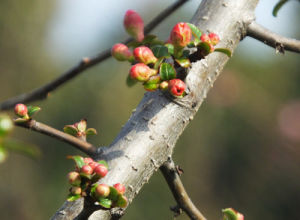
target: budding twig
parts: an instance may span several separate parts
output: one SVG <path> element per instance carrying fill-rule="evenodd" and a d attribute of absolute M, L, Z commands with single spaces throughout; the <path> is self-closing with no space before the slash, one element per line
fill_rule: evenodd
<path fill-rule="evenodd" d="M 29 120 L 29 121 L 21 123 L 14 122 L 16 126 L 18 126 L 30 129 L 31 130 L 47 135 L 58 139 L 64 142 L 68 143 L 90 156 L 93 156 L 96 152 L 96 147 L 89 143 L 79 139 L 71 135 L 65 133 L 49 126 L 34 120 Z"/>
<path fill-rule="evenodd" d="M 174 162 L 172 160 L 165 162 L 160 168 L 160 169 L 171 190 L 174 197 L 177 202 L 179 207 L 193 220 L 206 220 L 206 219 L 196 207 L 191 200 L 186 191 L 181 181 L 178 173 L 175 166 Z"/>
<path fill-rule="evenodd" d="M 300 41 L 295 39 L 287 38 L 277 34 L 267 29 L 255 22 L 252 22 L 248 27 L 247 31 L 247 35 L 264 43 L 270 46 L 275 48 L 277 52 L 284 53 L 285 50 L 293 52 L 300 53 Z"/>
<path fill-rule="evenodd" d="M 8 99 L 0 104 L 0 110 L 9 109 L 13 107 L 18 103 L 28 103 L 33 101 L 40 100 L 47 98 L 48 94 L 75 77 L 87 69 L 105 60 L 111 56 L 110 48 L 103 51 L 95 57 L 87 58 L 82 59 L 82 61 L 52 81 L 38 88 L 31 91 L 32 92 L 22 94 L 12 98 Z M 152 20 L 144 29 L 145 34 L 147 34 L 166 18 L 182 5 L 189 0 L 178 0 L 163 11 Z M 126 44 L 133 39 L 130 38 L 122 42 Z"/>

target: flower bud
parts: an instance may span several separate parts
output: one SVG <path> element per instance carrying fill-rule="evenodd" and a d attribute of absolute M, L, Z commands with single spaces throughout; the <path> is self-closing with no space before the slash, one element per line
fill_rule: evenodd
<path fill-rule="evenodd" d="M 176 24 L 173 28 L 170 34 L 170 39 L 172 43 L 175 47 L 184 47 L 191 41 L 192 33 L 192 32 L 190 28 L 186 23 L 182 22 Z"/>
<path fill-rule="evenodd" d="M 216 45 L 220 40 L 220 39 L 218 35 L 214 33 L 210 33 L 208 36 L 212 45 Z"/>
<path fill-rule="evenodd" d="M 141 42 L 144 38 L 144 24 L 143 20 L 138 13 L 133 10 L 128 10 L 125 15 L 124 20 L 124 26 L 128 34 L 133 37 L 139 42 Z"/>
<path fill-rule="evenodd" d="M 121 194 L 124 194 L 126 189 L 124 185 L 120 183 L 117 183 L 112 186 Z"/>
<path fill-rule="evenodd" d="M 72 171 L 74 172 L 69 172 L 68 175 L 68 179 L 70 184 L 74 186 L 76 186 L 80 185 L 81 181 L 80 174 L 78 172 Z"/>
<path fill-rule="evenodd" d="M 169 81 L 168 87 L 171 94 L 175 96 L 181 96 L 185 90 L 186 87 L 184 82 L 182 80 L 178 79 L 173 79 Z"/>
<path fill-rule="evenodd" d="M 88 165 L 90 165 L 88 164 L 94 162 L 94 160 L 93 159 L 89 157 L 85 157 L 84 159 L 84 163 Z"/>
<path fill-rule="evenodd" d="M 92 167 L 88 165 L 84 165 L 83 167 L 82 165 L 81 172 L 85 174 L 90 175 L 94 172 L 93 171 Z"/>
<path fill-rule="evenodd" d="M 119 44 L 116 44 L 112 47 L 111 52 L 112 55 L 116 60 L 121 61 L 128 61 L 126 60 L 130 61 L 132 59 L 133 59 L 132 53 L 126 45 L 121 43 L 117 43 Z"/>
<path fill-rule="evenodd" d="M 94 161 L 91 162 L 89 162 L 88 165 L 92 167 L 93 170 L 100 164 Z"/>
<path fill-rule="evenodd" d="M 164 81 L 160 83 L 160 89 L 163 90 L 167 90 L 168 88 L 168 81 Z"/>
<path fill-rule="evenodd" d="M 225 208 L 227 209 L 223 209 L 222 211 L 224 215 L 225 218 L 226 216 L 226 219 L 231 220 L 244 220 L 244 218 L 243 214 L 242 214 L 238 212 L 232 208 Z"/>
<path fill-rule="evenodd" d="M 157 72 L 156 70 L 149 68 L 146 64 L 140 63 L 136 63 L 138 64 L 133 65 L 130 70 L 130 74 L 131 78 L 136 80 L 139 81 L 143 82 L 147 81 L 150 77 L 151 76 L 156 74 Z"/>
<path fill-rule="evenodd" d="M 108 185 L 104 184 L 99 184 L 96 188 L 95 190 L 96 196 L 101 197 L 107 197 L 110 193 L 110 189 Z"/>
<path fill-rule="evenodd" d="M 206 34 L 202 34 L 200 38 L 201 41 L 203 42 L 210 43 L 210 37 Z"/>
<path fill-rule="evenodd" d="M 79 187 L 75 186 L 73 186 L 70 191 L 72 193 L 70 194 L 76 195 L 80 195 L 82 191 L 83 190 Z"/>
<path fill-rule="evenodd" d="M 15 114 L 21 117 L 23 117 L 27 115 L 28 111 L 27 107 L 25 106 L 27 105 L 22 104 L 18 104 L 16 105 L 14 111 L 15 109 Z"/>
<path fill-rule="evenodd" d="M 134 49 L 133 54 L 136 60 L 142 63 L 147 64 L 154 63 L 158 60 L 157 59 L 154 55 L 151 49 L 145 46 L 141 46 Z"/>
<path fill-rule="evenodd" d="M 106 175 L 108 171 L 108 170 L 104 165 L 100 164 L 94 169 L 95 174 L 101 177 L 107 176 Z"/>

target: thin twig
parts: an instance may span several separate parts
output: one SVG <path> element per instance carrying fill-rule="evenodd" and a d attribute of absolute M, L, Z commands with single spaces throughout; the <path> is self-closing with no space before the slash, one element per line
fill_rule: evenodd
<path fill-rule="evenodd" d="M 206 219 L 196 207 L 191 200 L 186 191 L 181 181 L 178 173 L 174 163 L 172 160 L 170 160 L 166 162 L 160 167 L 160 169 L 171 190 L 174 197 L 177 202 L 179 207 L 193 220 L 206 220 Z"/>
<path fill-rule="evenodd" d="M 34 120 L 29 120 L 29 121 L 22 123 L 15 122 L 15 125 L 18 126 L 30 129 L 31 130 L 36 131 L 43 134 L 56 138 L 62 141 L 70 144 L 85 153 L 90 156 L 93 156 L 96 152 L 96 147 L 89 143 L 79 139 L 75 137 L 63 132 L 44 124 L 36 121 Z"/>
<path fill-rule="evenodd" d="M 247 35 L 260 41 L 270 46 L 275 48 L 277 52 L 284 53 L 285 50 L 293 52 L 300 53 L 300 41 L 295 39 L 284 37 L 269 30 L 255 22 L 252 22 L 248 27 L 247 31 Z"/>
<path fill-rule="evenodd" d="M 110 49 L 107 49 L 102 52 L 96 56 L 91 58 L 83 58 L 81 62 L 52 81 L 38 88 L 31 91 L 32 92 L 22 94 L 8 99 L 0 104 L 0 110 L 9 109 L 13 107 L 18 103 L 28 103 L 33 101 L 45 99 L 48 95 L 51 92 L 81 73 L 85 70 L 105 60 L 111 56 Z M 178 0 L 155 17 L 144 29 L 145 34 L 147 34 L 166 18 L 182 5 L 189 0 Z M 129 43 L 133 38 L 129 38 L 122 43 Z"/>

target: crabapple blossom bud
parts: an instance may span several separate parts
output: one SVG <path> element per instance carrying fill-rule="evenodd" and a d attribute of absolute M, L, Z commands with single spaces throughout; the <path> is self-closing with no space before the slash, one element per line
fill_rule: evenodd
<path fill-rule="evenodd" d="M 172 43 L 175 47 L 184 47 L 191 41 L 192 33 L 191 29 L 190 28 L 187 23 L 181 22 L 179 23 L 177 23 L 173 28 L 170 34 L 170 39 Z"/>
<path fill-rule="evenodd" d="M 184 82 L 182 80 L 178 79 L 173 79 L 169 81 L 168 87 L 171 94 L 175 96 L 181 96 L 185 90 L 186 87 Z"/>
<path fill-rule="evenodd" d="M 203 42 L 210 43 L 210 37 L 206 34 L 202 34 L 200 38 L 201 41 Z"/>
<path fill-rule="evenodd" d="M 84 159 L 84 163 L 90 165 L 88 164 L 95 161 L 93 159 L 89 157 L 85 157 Z"/>
<path fill-rule="evenodd" d="M 90 175 L 94 172 L 93 171 L 92 167 L 88 165 L 84 165 L 83 167 L 82 165 L 81 172 L 85 174 Z"/>
<path fill-rule="evenodd" d="M 144 38 L 144 24 L 143 20 L 138 13 L 133 10 L 128 10 L 125 15 L 124 20 L 124 26 L 128 34 L 135 38 L 138 42 L 141 42 Z"/>
<path fill-rule="evenodd" d="M 27 115 L 28 111 L 27 106 L 23 104 L 19 103 L 21 104 L 18 104 L 16 105 L 14 111 L 15 109 L 15 114 L 21 117 L 23 117 Z"/>
<path fill-rule="evenodd" d="M 117 183 L 112 186 L 121 194 L 124 194 L 126 189 L 124 185 L 120 183 Z"/>
<path fill-rule="evenodd" d="M 77 186 L 73 186 L 70 191 L 71 191 L 71 194 L 76 195 L 80 195 L 82 191 L 82 189 L 81 188 Z"/>
<path fill-rule="evenodd" d="M 208 36 L 212 45 L 216 45 L 220 40 L 219 36 L 215 33 L 210 33 Z"/>
<path fill-rule="evenodd" d="M 119 61 L 125 61 L 133 59 L 133 57 L 132 53 L 126 45 L 121 43 L 117 43 L 119 44 L 116 44 L 112 47 L 111 52 L 112 56 Z"/>
<path fill-rule="evenodd" d="M 99 163 L 98 163 L 94 161 L 91 162 L 87 164 L 92 167 L 93 171 L 98 165 L 99 167 Z"/>
<path fill-rule="evenodd" d="M 100 176 L 101 177 L 107 176 L 106 175 L 108 171 L 108 170 L 104 165 L 100 164 L 96 167 L 95 167 L 94 171 L 96 175 Z"/>
<path fill-rule="evenodd" d="M 136 80 L 139 81 L 143 82 L 147 81 L 150 77 L 151 76 L 156 74 L 157 72 L 157 70 L 152 69 L 145 64 L 143 63 L 136 63 L 138 64 L 133 65 L 130 70 L 130 74 L 131 78 Z"/>
<path fill-rule="evenodd" d="M 151 49 L 145 46 L 141 46 L 134 49 L 133 54 L 136 60 L 142 63 L 147 64 L 154 63 L 158 60 L 157 59 L 154 55 Z"/>
<path fill-rule="evenodd" d="M 74 186 L 76 186 L 80 185 L 81 181 L 80 174 L 78 172 L 72 171 L 73 172 L 69 172 L 68 175 L 68 179 L 70 184 Z"/>
<path fill-rule="evenodd" d="M 110 191 L 110 189 L 108 185 L 104 184 L 99 184 L 96 188 L 95 190 L 96 196 L 101 197 L 107 197 L 109 195 Z"/>

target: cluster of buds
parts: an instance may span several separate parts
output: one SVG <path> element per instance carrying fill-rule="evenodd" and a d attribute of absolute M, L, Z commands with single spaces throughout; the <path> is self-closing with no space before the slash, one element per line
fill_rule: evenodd
<path fill-rule="evenodd" d="M 87 128 L 87 121 L 86 119 L 82 119 L 82 120 L 71 125 L 67 125 L 63 127 L 64 132 L 71 135 L 81 139 L 85 141 L 86 140 L 86 136 L 92 135 L 96 135 L 97 133 L 96 129 L 92 128 Z"/>
<path fill-rule="evenodd" d="M 146 91 L 154 91 L 158 89 L 167 90 L 175 97 L 184 97 L 186 87 L 184 82 L 182 81 L 186 75 L 187 68 L 191 66 L 190 55 L 190 51 L 186 48 L 197 48 L 196 55 L 200 59 L 212 52 L 216 51 L 225 53 L 229 56 L 230 52 L 228 49 L 220 48 L 215 49 L 214 46 L 219 42 L 219 38 L 217 34 L 211 33 L 207 35 L 202 33 L 195 25 L 189 23 L 181 22 L 176 24 L 171 31 L 167 42 L 160 41 L 155 35 L 144 35 L 144 22 L 138 13 L 132 10 L 128 10 L 125 15 L 124 20 L 124 26 L 126 30 L 135 40 L 127 44 L 127 45 L 119 43 L 113 46 L 111 52 L 112 56 L 119 61 L 129 61 L 132 65 L 129 72 L 128 85 L 132 85 L 136 82 L 142 82 Z M 132 51 L 128 48 L 132 47 Z"/>
<path fill-rule="evenodd" d="M 244 220 L 244 215 L 238 212 L 232 208 L 225 208 L 227 209 L 223 209 L 222 211 L 224 215 L 223 220 Z"/>
<path fill-rule="evenodd" d="M 17 104 L 16 104 L 14 109 L 15 113 L 18 117 L 19 118 L 15 119 L 15 122 L 20 123 L 26 122 L 27 121 L 31 119 L 34 114 L 41 110 L 41 108 L 37 106 L 27 106 L 21 103 Z"/>
<path fill-rule="evenodd" d="M 121 208 L 126 207 L 128 202 L 126 197 L 124 195 L 125 189 L 124 184 L 118 183 L 113 186 L 109 186 L 105 184 L 100 184 L 96 183 L 102 178 L 105 177 L 108 172 L 108 167 L 107 163 L 103 160 L 95 161 L 91 158 L 87 157 L 84 158 L 80 156 L 69 156 L 68 158 L 74 160 L 76 165 L 75 170 L 68 173 L 68 181 L 72 186 L 69 191 L 68 201 L 73 201 L 78 199 L 82 197 L 90 196 L 96 202 L 104 208 L 121 207 Z"/>

